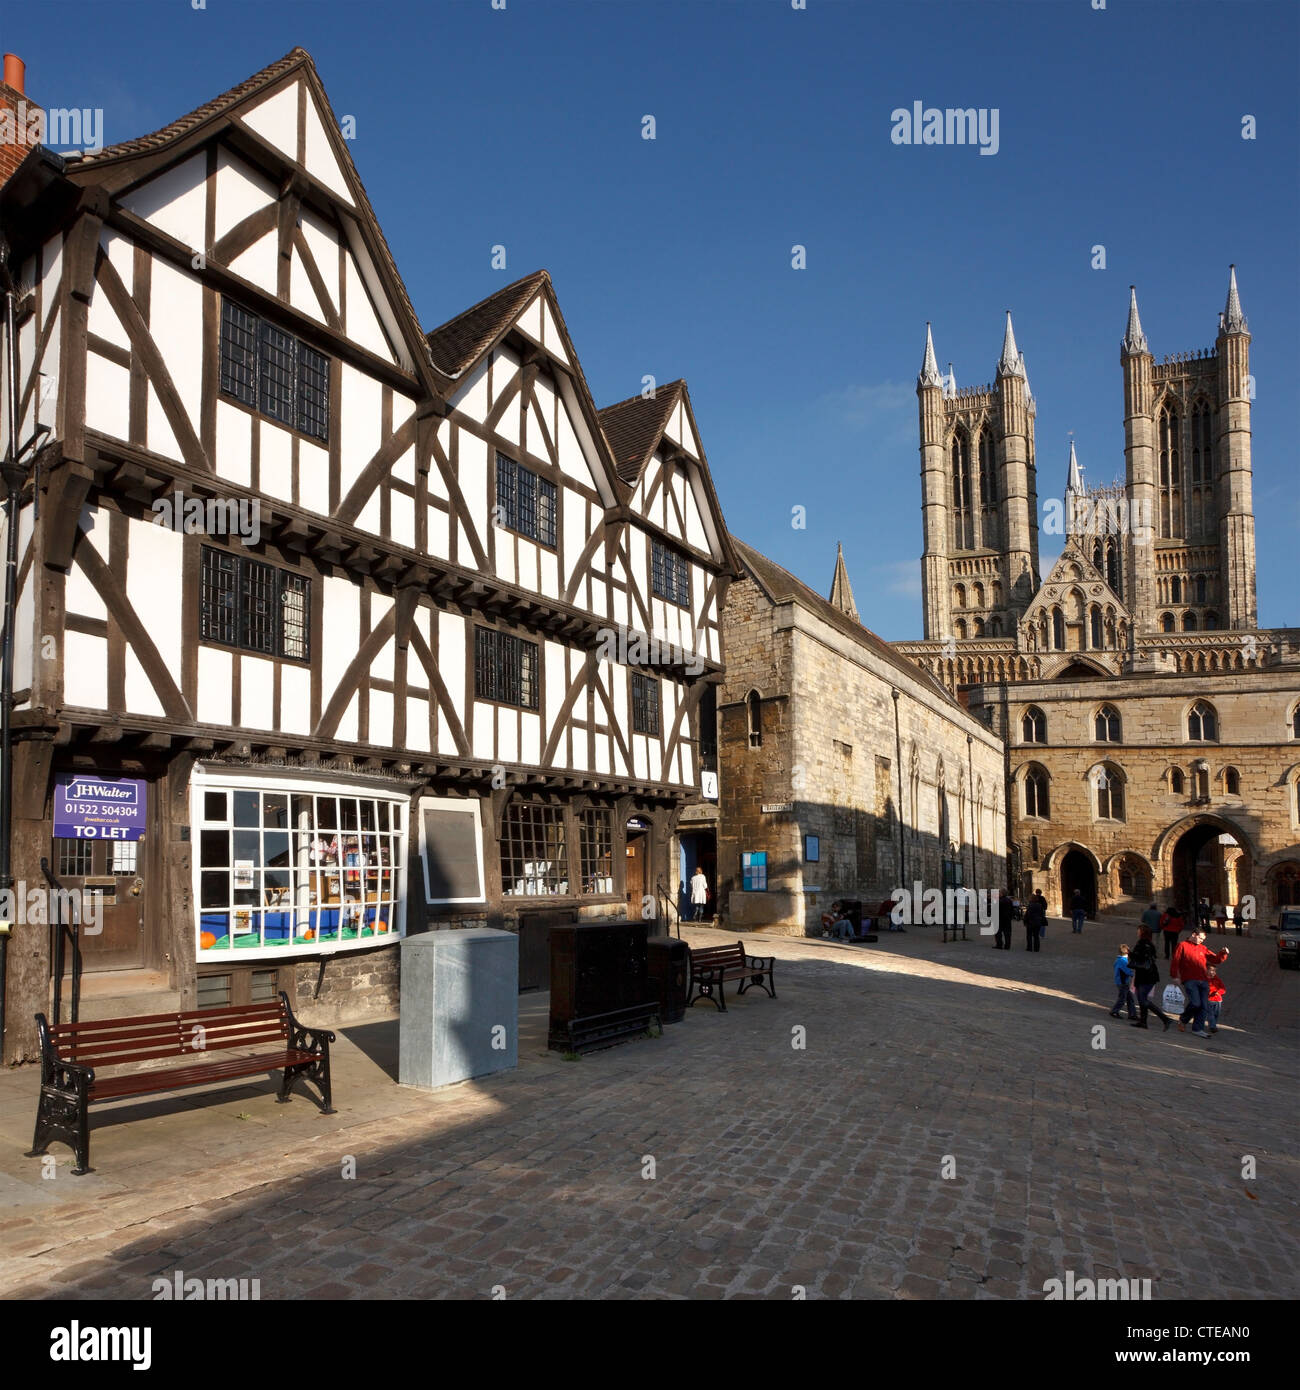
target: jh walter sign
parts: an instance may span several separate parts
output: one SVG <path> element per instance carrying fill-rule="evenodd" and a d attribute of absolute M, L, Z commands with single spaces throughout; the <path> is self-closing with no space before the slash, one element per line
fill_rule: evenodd
<path fill-rule="evenodd" d="M 56 784 L 55 788 L 53 833 L 56 838 L 99 839 L 122 841 L 140 840 L 145 835 L 147 802 L 146 782 L 141 780 L 85 777 Z"/>

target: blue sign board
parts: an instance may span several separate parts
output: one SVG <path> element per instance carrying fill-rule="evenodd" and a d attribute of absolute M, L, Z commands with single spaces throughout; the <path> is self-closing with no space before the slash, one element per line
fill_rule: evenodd
<path fill-rule="evenodd" d="M 146 827 L 147 789 L 144 780 L 104 778 L 91 775 L 57 783 L 55 790 L 53 836 L 59 838 L 135 841 L 144 837 Z"/>

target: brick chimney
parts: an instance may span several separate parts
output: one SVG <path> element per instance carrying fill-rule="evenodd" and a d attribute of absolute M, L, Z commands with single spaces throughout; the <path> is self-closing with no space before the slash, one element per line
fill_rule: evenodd
<path fill-rule="evenodd" d="M 33 118 L 33 110 L 25 95 L 25 63 L 13 54 L 5 53 L 3 57 L 3 79 L 0 83 L 0 187 L 5 183 L 30 151 L 40 129 Z"/>

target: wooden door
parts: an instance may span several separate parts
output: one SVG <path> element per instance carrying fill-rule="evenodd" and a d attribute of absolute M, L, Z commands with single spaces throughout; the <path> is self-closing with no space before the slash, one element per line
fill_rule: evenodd
<path fill-rule="evenodd" d="M 140 968 L 147 963 L 145 917 L 148 901 L 146 886 L 145 841 L 80 840 L 55 838 L 51 864 L 61 889 L 70 890 L 82 905 L 79 936 L 84 971 Z M 65 909 L 62 920 L 71 922 L 71 914 Z M 90 922 L 92 908 L 97 913 L 98 922 Z M 73 968 L 69 956 L 67 970 Z"/>
<path fill-rule="evenodd" d="M 625 884 L 629 918 L 641 919 L 643 915 L 643 898 L 646 892 L 646 860 L 648 836 L 645 832 L 628 831 L 626 851 L 626 875 Z"/>

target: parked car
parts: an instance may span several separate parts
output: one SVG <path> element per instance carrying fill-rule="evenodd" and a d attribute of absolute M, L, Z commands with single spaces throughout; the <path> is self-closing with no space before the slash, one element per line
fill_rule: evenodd
<path fill-rule="evenodd" d="M 1285 908 L 1280 912 L 1277 930 L 1277 956 L 1280 969 L 1288 964 L 1296 968 L 1300 968 L 1300 908 Z"/>

